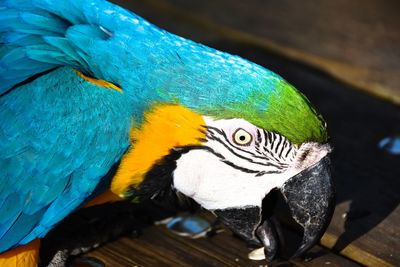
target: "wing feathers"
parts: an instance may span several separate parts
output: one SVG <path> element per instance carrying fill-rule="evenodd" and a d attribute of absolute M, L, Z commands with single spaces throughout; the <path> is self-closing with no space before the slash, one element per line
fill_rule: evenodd
<path fill-rule="evenodd" d="M 94 75 L 97 72 L 92 70 L 85 51 L 94 40 L 107 38 L 107 32 L 101 30 L 98 25 L 88 25 L 88 15 L 83 14 L 82 6 L 84 1 L 47 1 L 43 0 L 33 1 L 0 1 L 0 57 L 0 95 L 19 83 L 37 74 L 59 66 L 69 66 Z M 90 21 L 96 20 L 92 18 Z"/>
<path fill-rule="evenodd" d="M 4 234 L 1 239 L 0 247 L 0 251 L 3 251 L 9 248 L 13 244 L 17 243 L 26 236 L 26 231 L 29 231 L 35 228 L 37 222 L 43 215 L 46 211 L 48 207 L 45 207 L 30 215 L 21 213 L 13 223 Z"/>
<path fill-rule="evenodd" d="M 58 222 L 84 202 L 126 149 L 129 144 L 129 132 L 131 121 L 128 111 L 120 107 L 126 103 L 124 98 L 110 90 L 99 89 L 96 85 L 85 81 L 69 68 L 59 68 L 13 90 L 0 98 L 0 171 L 0 253 L 5 250 L 43 236 Z M 64 42 L 57 39 L 51 39 L 53 43 Z M 58 48 L 53 48 L 55 54 Z M 14 51 L 6 53 L 18 53 Z"/>

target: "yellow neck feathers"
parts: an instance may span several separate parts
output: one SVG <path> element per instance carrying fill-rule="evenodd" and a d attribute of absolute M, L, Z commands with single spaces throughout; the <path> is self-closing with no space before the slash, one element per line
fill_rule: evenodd
<path fill-rule="evenodd" d="M 121 88 L 112 83 L 108 82 L 104 80 L 96 79 L 85 75 L 81 72 L 76 70 L 74 70 L 78 75 L 79 76 L 83 79 L 89 82 L 98 86 L 115 90 L 119 92 L 122 92 Z"/>
<path fill-rule="evenodd" d="M 178 105 L 158 105 L 150 111 L 145 114 L 144 121 L 140 128 L 131 130 L 132 148 L 123 156 L 118 170 L 112 181 L 111 188 L 112 192 L 122 197 L 125 192 L 131 187 L 136 187 L 142 182 L 146 174 L 157 161 L 168 155 L 172 148 L 193 145 L 200 145 L 201 141 L 205 136 L 202 126 L 206 124 L 201 116 L 188 109 Z"/>

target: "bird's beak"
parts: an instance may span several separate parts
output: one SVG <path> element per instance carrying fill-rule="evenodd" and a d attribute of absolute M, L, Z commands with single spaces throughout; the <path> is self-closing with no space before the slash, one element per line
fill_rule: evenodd
<path fill-rule="evenodd" d="M 324 156 L 320 161 L 297 174 L 289 179 L 279 188 L 289 208 L 292 218 L 304 229 L 301 243 L 299 247 L 292 257 L 296 257 L 300 256 L 318 242 L 328 226 L 334 210 L 334 189 L 331 177 L 330 168 L 330 160 L 328 156 Z M 245 207 L 240 209 L 227 209 L 214 211 L 219 218 L 224 223 L 234 232 L 252 244 L 259 244 L 264 246 L 264 252 L 266 260 L 270 261 L 275 257 L 278 247 L 278 229 L 275 228 L 273 221 L 268 218 L 263 217 L 263 213 L 260 207 Z"/>
<path fill-rule="evenodd" d="M 294 220 L 304 228 L 303 238 L 300 246 L 293 256 L 294 257 L 300 256 L 318 242 L 327 228 L 333 214 L 334 208 L 334 188 L 331 176 L 330 167 L 330 160 L 327 155 L 316 164 L 302 171 L 287 181 L 280 189 L 290 209 L 291 214 Z"/>

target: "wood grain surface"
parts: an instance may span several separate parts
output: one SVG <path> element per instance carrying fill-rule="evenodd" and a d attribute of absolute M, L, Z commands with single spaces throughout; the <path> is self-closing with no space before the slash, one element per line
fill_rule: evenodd
<path fill-rule="evenodd" d="M 264 261 L 253 261 L 248 259 L 247 255 L 250 251 L 243 242 L 234 237 L 228 231 L 221 233 L 209 238 L 191 239 L 178 236 L 167 230 L 162 226 L 153 226 L 148 228 L 144 231 L 143 235 L 136 239 L 127 238 L 123 238 L 115 242 L 107 244 L 103 247 L 88 254 L 101 260 L 108 266 L 127 266 L 128 262 L 138 266 L 183 266 L 187 267 L 196 266 L 211 266 L 215 267 L 224 266 L 243 266 L 254 267 L 265 266 Z M 308 255 L 316 257 L 306 261 L 298 260 L 276 264 L 275 266 L 301 266 L 308 267 L 330 265 L 328 266 L 354 267 L 358 265 L 344 258 L 331 253 L 327 250 L 320 247 L 315 247 Z"/>

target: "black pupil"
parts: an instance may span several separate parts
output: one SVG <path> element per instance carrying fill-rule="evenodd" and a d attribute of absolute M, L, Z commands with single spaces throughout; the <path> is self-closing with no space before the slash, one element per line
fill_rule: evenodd
<path fill-rule="evenodd" d="M 243 135 L 242 134 L 239 138 L 239 140 L 244 141 L 245 141 L 246 137 Z"/>

